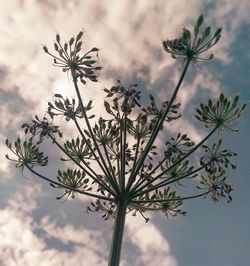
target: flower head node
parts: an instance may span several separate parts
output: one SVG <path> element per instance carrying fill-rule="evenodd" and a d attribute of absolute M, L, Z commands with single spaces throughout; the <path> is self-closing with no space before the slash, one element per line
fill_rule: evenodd
<path fill-rule="evenodd" d="M 227 168 L 231 167 L 232 169 L 236 169 L 236 165 L 230 162 L 230 158 L 237 155 L 235 152 L 229 151 L 226 149 L 221 149 L 220 147 L 222 143 L 222 141 L 220 138 L 219 142 L 214 144 L 210 147 L 206 145 L 201 146 L 205 149 L 205 154 L 201 157 L 200 161 L 201 165 L 204 165 L 207 172 L 211 174 L 220 173 L 225 173 Z"/>
<path fill-rule="evenodd" d="M 61 158 L 62 161 L 72 161 L 72 159 L 73 159 L 79 163 L 83 161 L 92 159 L 93 155 L 89 147 L 91 147 L 91 140 L 89 139 L 85 140 L 78 137 L 75 139 L 67 140 L 64 144 L 64 148 L 67 153 L 70 157 L 70 159 L 67 159 Z"/>
<path fill-rule="evenodd" d="M 150 125 L 151 125 L 150 128 L 153 128 L 154 126 L 163 114 L 168 106 L 169 105 L 169 101 L 163 101 L 158 107 L 158 105 L 155 101 L 154 97 L 151 95 L 149 95 L 150 105 L 145 108 L 142 108 L 142 110 L 145 114 L 144 117 L 149 117 L 151 118 Z M 181 117 L 181 114 L 179 112 L 180 103 L 176 103 L 178 104 L 172 104 L 168 114 L 165 119 L 165 121 L 169 122 L 175 120 L 176 120 Z"/>
<path fill-rule="evenodd" d="M 107 94 L 106 98 L 107 97 L 111 97 L 115 96 L 113 100 L 115 106 L 118 112 L 119 108 L 123 113 L 127 115 L 131 113 L 132 109 L 136 106 L 140 107 L 140 94 L 141 92 L 135 89 L 137 86 L 137 84 L 133 84 L 129 86 L 130 87 L 126 89 L 123 85 L 122 87 L 120 80 L 117 80 L 118 84 L 117 86 L 113 86 L 109 89 L 104 88 L 104 90 Z M 120 107 L 118 103 L 118 102 L 120 102 Z"/>
<path fill-rule="evenodd" d="M 236 120 L 240 117 L 247 104 L 239 105 L 239 95 L 235 96 L 233 100 L 231 101 L 226 97 L 222 94 L 221 94 L 218 101 L 213 103 L 213 102 L 210 98 L 207 104 L 200 104 L 200 108 L 196 109 L 196 113 L 195 117 L 204 124 L 205 128 L 213 128 L 218 127 L 222 133 L 226 130 L 229 131 L 237 132 L 238 130 L 234 128 Z"/>
<path fill-rule="evenodd" d="M 211 195 L 211 199 L 216 202 L 218 202 L 220 198 L 225 198 L 228 202 L 232 201 L 232 198 L 230 194 L 233 190 L 231 186 L 230 185 L 226 183 L 226 178 L 223 173 L 222 171 L 221 173 L 215 174 L 211 174 L 209 173 L 205 176 L 201 176 L 200 185 L 196 187 L 199 189 L 204 189 L 208 191 Z"/>
<path fill-rule="evenodd" d="M 86 213 L 93 212 L 97 212 L 102 213 L 102 217 L 104 220 L 108 220 L 114 218 L 115 216 L 115 214 L 116 206 L 114 202 L 110 202 L 98 199 L 98 200 L 94 201 L 96 202 L 91 202 L 91 205 L 87 207 L 86 212 Z"/>
<path fill-rule="evenodd" d="M 39 136 L 37 144 L 38 144 L 42 143 L 44 136 L 48 136 L 50 135 L 54 136 L 54 134 L 58 134 L 60 138 L 61 136 L 62 138 L 62 132 L 60 131 L 58 126 L 53 125 L 52 121 L 48 122 L 50 121 L 44 116 L 42 120 L 39 119 L 38 116 L 35 116 L 35 117 L 29 125 L 29 123 L 25 123 L 21 126 L 24 130 L 25 134 L 31 134 L 32 136 L 30 139 L 30 141 L 32 141 L 34 137 Z"/>
<path fill-rule="evenodd" d="M 48 113 L 53 120 L 54 116 L 58 116 L 60 115 L 64 116 L 66 121 L 68 121 L 77 117 L 79 118 L 83 118 L 82 111 L 79 105 L 77 107 L 74 97 L 71 102 L 68 98 L 64 98 L 63 96 L 59 94 L 54 94 L 55 98 L 54 103 L 48 102 Z"/>
<path fill-rule="evenodd" d="M 139 198 L 142 200 L 149 200 L 147 199 L 154 200 L 158 200 L 158 202 L 152 203 L 145 203 L 141 204 L 141 209 L 156 211 L 162 211 L 168 219 L 171 216 L 175 216 L 179 214 L 185 215 L 187 213 L 179 208 L 182 206 L 183 202 L 180 198 L 181 197 L 177 196 L 175 191 L 171 191 L 169 186 L 166 189 L 160 190 L 156 189 L 154 193 L 151 196 L 147 195 Z M 140 209 L 140 205 L 138 205 L 138 209 Z"/>
<path fill-rule="evenodd" d="M 213 59 L 213 55 L 212 53 L 206 56 L 202 56 L 203 53 L 207 51 L 217 43 L 221 37 L 221 33 L 222 29 L 218 28 L 215 33 L 211 36 L 211 26 L 206 26 L 208 27 L 203 26 L 204 20 L 202 14 L 198 19 L 194 28 L 193 33 L 193 37 L 190 30 L 183 28 L 181 37 L 171 40 L 163 41 L 163 47 L 166 52 L 171 54 L 172 57 L 176 59 L 188 60 L 194 63 Z M 203 31 L 200 29 L 203 28 Z"/>
<path fill-rule="evenodd" d="M 194 145 L 194 143 L 188 136 L 187 138 L 187 134 L 183 134 L 179 133 L 176 138 L 172 137 L 171 138 L 171 139 L 166 141 L 167 150 L 165 151 L 165 155 L 166 157 L 170 157 L 174 154 L 178 156 L 179 155 L 183 155 L 189 151 Z"/>
<path fill-rule="evenodd" d="M 18 137 L 16 141 L 14 143 L 14 147 L 8 139 L 5 141 L 6 145 L 12 152 L 17 158 L 13 159 L 11 158 L 7 155 L 5 156 L 7 159 L 12 161 L 16 163 L 15 166 L 20 169 L 21 173 L 23 174 L 24 167 L 28 165 L 28 166 L 32 168 L 35 166 L 46 166 L 48 163 L 48 157 L 44 155 L 44 153 L 39 151 L 39 147 L 34 144 L 30 141 L 25 141 L 22 143 L 19 137 Z"/>
<path fill-rule="evenodd" d="M 62 185 L 67 186 L 70 188 L 77 189 L 81 189 L 84 191 L 91 191 L 92 189 L 89 185 L 88 187 L 89 180 L 86 176 L 85 172 L 78 170 L 74 170 L 70 168 L 66 170 L 68 171 L 62 171 L 58 170 L 57 180 L 58 178 L 58 180 Z M 75 196 L 76 192 L 71 189 L 65 189 L 65 193 L 61 196 L 57 197 L 58 200 L 61 199 L 66 196 L 66 200 L 70 195 L 72 197 L 70 198 L 75 198 Z M 51 184 L 52 186 L 57 188 L 61 188 L 60 186 L 56 186 Z"/>
<path fill-rule="evenodd" d="M 84 54 L 81 54 L 83 42 L 82 39 L 83 35 L 83 31 L 80 31 L 75 39 L 73 36 L 67 43 L 61 44 L 60 36 L 58 33 L 56 36 L 56 40 L 54 44 L 54 48 L 57 53 L 57 55 L 50 53 L 47 47 L 43 46 L 43 51 L 53 57 L 54 65 L 62 68 L 63 72 L 67 72 L 70 71 L 73 79 L 79 80 L 85 85 L 87 79 L 94 82 L 98 81 L 97 71 L 101 70 L 101 67 L 96 65 L 97 63 L 98 54 L 99 48 L 93 48 Z"/>
<path fill-rule="evenodd" d="M 93 131 L 95 135 L 98 142 L 103 145 L 109 145 L 117 140 L 119 133 L 119 128 L 114 124 L 112 120 L 107 121 L 101 118 L 98 121 L 98 123 L 96 123 L 93 129 Z"/>

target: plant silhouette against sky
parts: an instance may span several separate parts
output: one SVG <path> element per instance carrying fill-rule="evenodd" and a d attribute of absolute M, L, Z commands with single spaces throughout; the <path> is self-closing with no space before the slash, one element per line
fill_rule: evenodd
<path fill-rule="evenodd" d="M 139 214 L 147 221 L 146 211 L 158 211 L 164 213 L 167 217 L 185 213 L 182 208 L 183 201 L 188 199 L 209 197 L 215 202 L 223 198 L 230 202 L 232 188 L 227 182 L 226 169 L 236 167 L 230 159 L 237 154 L 224 148 L 222 137 L 210 146 L 204 143 L 218 130 L 221 136 L 226 131 L 237 131 L 235 124 L 245 108 L 245 104 L 239 104 L 239 96 L 230 99 L 223 94 L 216 100 L 209 99 L 206 103 L 202 103 L 195 111 L 195 118 L 202 123 L 208 130 L 207 136 L 198 143 L 194 143 L 183 129 L 175 136 L 170 136 L 165 133 L 159 140 L 158 134 L 181 117 L 180 104 L 175 100 L 190 64 L 196 65 L 212 59 L 214 55 L 209 51 L 219 40 L 221 36 L 221 27 L 213 33 L 209 26 L 205 26 L 202 14 L 198 19 L 192 31 L 184 27 L 179 38 L 163 41 L 163 49 L 174 58 L 182 61 L 183 66 L 181 75 L 171 97 L 159 104 L 151 94 L 149 98 L 149 106 L 142 106 L 140 99 L 142 94 L 135 83 L 125 88 L 119 79 L 113 87 L 103 89 L 106 94 L 104 104 L 107 114 L 96 119 L 92 112 L 92 100 L 87 101 L 83 95 L 88 81 L 98 82 L 98 72 L 102 69 L 98 64 L 98 48 L 93 48 L 85 53 L 82 52 L 82 45 L 83 31 L 63 44 L 59 34 L 57 34 L 53 54 L 47 47 L 43 46 L 45 53 L 52 57 L 55 66 L 60 68 L 69 75 L 73 83 L 77 98 L 69 98 L 59 94 L 54 95 L 53 101 L 49 102 L 46 114 L 40 118 L 36 115 L 32 121 L 21 126 L 28 138 L 24 141 L 18 136 L 13 144 L 7 139 L 6 144 L 16 158 L 6 155 L 7 159 L 14 161 L 23 174 L 24 169 L 28 169 L 35 175 L 49 182 L 51 186 L 64 191 L 56 199 L 66 199 L 81 194 L 90 196 L 93 200 L 87 208 L 87 212 L 100 212 L 105 220 L 114 218 L 113 235 L 109 259 L 109 266 L 119 265 L 125 220 L 126 214 L 130 212 L 134 215 Z M 40 144 L 45 141 L 49 141 L 64 154 L 61 160 L 71 164 L 63 170 L 59 169 L 54 179 L 43 174 L 37 166 L 47 166 L 49 159 L 40 149 Z M 58 117 L 63 117 L 69 123 L 74 124 L 79 136 L 69 139 L 63 138 L 63 130 L 55 124 Z M 181 195 L 178 191 L 178 187 L 188 182 L 198 190 L 190 195 Z M 199 157 L 199 163 L 190 163 L 190 155 Z M 156 147 L 156 139 L 162 143 L 160 147 Z"/>

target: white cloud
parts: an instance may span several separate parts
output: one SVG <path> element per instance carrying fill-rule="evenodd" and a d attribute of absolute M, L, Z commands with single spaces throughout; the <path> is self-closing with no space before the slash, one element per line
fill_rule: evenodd
<path fill-rule="evenodd" d="M 60 226 L 53 222 L 46 216 L 39 222 L 35 221 L 32 215 L 32 211 L 37 207 L 36 202 L 41 192 L 41 188 L 37 185 L 31 187 L 27 187 L 16 195 L 9 199 L 9 203 L 4 210 L 0 210 L 0 256 L 5 265 L 11 266 L 18 265 L 24 265 L 31 266 L 35 265 L 48 266 L 69 265 L 106 265 L 106 255 L 105 243 L 100 232 L 83 228 L 77 228 L 69 224 Z M 49 247 L 47 243 L 49 239 L 54 239 L 60 243 L 72 245 L 70 250 L 62 250 Z M 37 233 L 37 230 L 43 231 L 42 235 Z"/>
<path fill-rule="evenodd" d="M 32 183 L 32 181 L 27 179 L 24 182 L 23 186 L 20 187 L 19 191 L 14 194 L 14 196 L 9 198 L 8 201 L 8 205 L 10 209 L 14 212 L 16 212 L 22 214 L 30 214 L 33 210 L 37 208 L 37 204 L 36 200 L 41 194 L 42 193 L 44 197 L 46 194 L 43 190 L 43 194 L 42 191 L 41 185 Z"/>
<path fill-rule="evenodd" d="M 59 235 L 54 236 L 60 242 L 63 236 L 64 239 L 68 237 L 68 242 L 77 235 L 81 237 L 82 241 L 79 240 L 73 247 L 72 251 L 62 251 L 47 247 L 45 239 L 46 233 L 43 237 L 36 235 L 35 230 L 40 227 L 34 222 L 30 216 L 23 216 L 18 213 L 6 209 L 0 211 L 1 218 L 0 219 L 0 238 L 1 236 L 0 251 L 1 259 L 4 261 L 5 265 L 11 266 L 18 265 L 25 265 L 29 266 L 38 265 L 44 266 L 73 265 L 106 265 L 104 258 L 100 256 L 101 250 L 106 250 L 100 243 L 100 235 L 95 232 L 87 232 L 87 230 L 81 229 L 76 229 L 73 227 L 63 226 Z M 53 225 L 54 224 L 44 223 L 42 225 L 44 229 L 50 228 L 55 230 L 58 228 Z"/>
<path fill-rule="evenodd" d="M 134 265 L 144 265 L 153 266 L 157 265 L 166 266 L 177 266 L 177 261 L 171 254 L 170 246 L 167 240 L 161 234 L 159 230 L 152 222 L 146 224 L 144 219 L 141 217 L 132 217 L 131 215 L 127 215 L 126 220 L 126 231 L 128 234 L 129 239 L 134 246 L 139 250 L 139 254 L 135 259 Z"/>

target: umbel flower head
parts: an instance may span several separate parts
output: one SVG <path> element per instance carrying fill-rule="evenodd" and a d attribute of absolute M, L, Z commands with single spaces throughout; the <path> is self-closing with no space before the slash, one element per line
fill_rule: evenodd
<path fill-rule="evenodd" d="M 171 54 L 172 57 L 176 59 L 180 59 L 192 61 L 194 63 L 213 59 L 213 55 L 212 53 L 208 55 L 202 56 L 203 53 L 207 51 L 216 44 L 219 40 L 221 36 L 222 28 L 218 28 L 212 36 L 211 33 L 211 26 L 204 27 L 203 25 L 204 19 L 202 14 L 198 19 L 195 26 L 193 32 L 193 36 L 191 31 L 184 27 L 182 31 L 182 35 L 178 38 L 170 40 L 163 41 L 163 47 L 166 52 Z M 203 31 L 200 29 L 203 28 Z"/>
<path fill-rule="evenodd" d="M 50 136 L 48 135 L 54 136 L 56 133 L 60 138 L 63 135 L 58 126 L 53 125 L 52 121 L 48 121 L 48 119 L 44 116 L 42 120 L 39 119 L 37 115 L 35 115 L 35 119 L 32 120 L 31 123 L 23 123 L 22 126 L 23 129 L 25 134 L 31 134 L 32 136 L 30 139 L 30 141 L 32 141 L 34 137 L 38 137 L 38 141 L 37 144 L 38 144 L 42 143 L 44 136 Z"/>
<path fill-rule="evenodd" d="M 221 149 L 222 139 L 221 139 L 217 142 L 219 143 L 214 143 L 211 147 L 204 145 L 201 147 L 205 149 L 205 153 L 200 159 L 200 163 L 205 166 L 205 170 L 210 174 L 221 173 L 225 173 L 227 168 L 231 167 L 232 169 L 236 169 L 236 165 L 231 163 L 230 161 L 231 157 L 235 156 L 238 154 L 236 152 L 230 151 L 226 149 Z"/>
<path fill-rule="evenodd" d="M 230 194 L 233 190 L 233 189 L 230 185 L 226 183 L 226 179 L 227 179 L 224 175 L 222 171 L 221 173 L 217 174 L 209 174 L 209 173 L 205 176 L 201 176 L 200 185 L 196 188 L 205 190 L 210 191 L 211 198 L 214 202 L 218 202 L 220 198 L 225 198 L 228 202 L 232 201 L 232 198 Z"/>
<path fill-rule="evenodd" d="M 7 154 L 6 158 L 16 163 L 15 166 L 20 169 L 20 170 L 23 175 L 23 171 L 25 166 L 30 166 L 28 167 L 33 168 L 35 166 L 46 166 L 48 163 L 48 157 L 44 155 L 44 153 L 39 151 L 39 147 L 31 142 L 32 141 L 25 141 L 22 143 L 21 139 L 18 137 L 14 143 L 14 145 L 12 145 L 10 141 L 6 138 L 6 145 L 12 152 L 17 158 L 15 159 L 10 158 Z"/>
<path fill-rule="evenodd" d="M 96 60 L 99 49 L 97 48 L 93 48 L 84 54 L 81 54 L 82 48 L 82 43 L 83 31 L 80 31 L 75 39 L 73 36 L 69 41 L 62 44 L 61 43 L 60 35 L 58 33 L 56 36 L 56 40 L 54 43 L 54 48 L 58 55 L 55 55 L 49 52 L 48 48 L 45 46 L 43 46 L 43 50 L 48 54 L 54 58 L 54 62 L 55 66 L 61 67 L 64 72 L 70 71 L 73 79 L 80 79 L 83 84 L 86 84 L 86 78 L 94 82 L 98 81 L 96 72 L 102 68 L 96 65 L 97 61 Z"/>
<path fill-rule="evenodd" d="M 82 189 L 87 191 L 91 191 L 93 189 L 92 188 L 88 186 L 89 180 L 86 176 L 85 172 L 78 170 L 69 168 L 65 171 L 58 170 L 58 173 L 57 178 L 60 183 L 74 189 Z M 58 200 L 61 199 L 66 196 L 66 200 L 70 195 L 72 197 L 70 198 L 75 198 L 75 192 L 69 189 L 65 189 L 65 193 L 57 198 Z M 52 184 L 51 184 L 52 187 L 58 187 Z M 58 186 L 59 188 L 61 187 L 59 186 Z"/>
<path fill-rule="evenodd" d="M 221 94 L 218 101 L 214 103 L 210 98 L 207 104 L 200 104 L 200 108 L 195 110 L 197 114 L 195 116 L 198 120 L 203 122 L 206 128 L 213 128 L 218 127 L 221 132 L 226 131 L 224 130 L 236 132 L 239 131 L 234 127 L 237 120 L 241 115 L 246 106 L 246 104 L 239 105 L 239 97 L 238 95 L 233 98 L 233 100 L 230 100 L 222 94 Z"/>

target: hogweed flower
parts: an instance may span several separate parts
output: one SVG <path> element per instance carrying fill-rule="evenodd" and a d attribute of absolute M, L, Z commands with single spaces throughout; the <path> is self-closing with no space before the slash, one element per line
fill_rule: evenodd
<path fill-rule="evenodd" d="M 170 40 L 163 41 L 163 47 L 166 52 L 171 54 L 172 57 L 176 59 L 181 59 L 185 61 L 188 60 L 194 63 L 199 62 L 210 60 L 213 58 L 213 54 L 205 55 L 207 56 L 202 56 L 203 53 L 207 51 L 217 43 L 221 37 L 222 28 L 218 28 L 212 36 L 211 33 L 211 26 L 204 26 L 204 19 L 202 14 L 198 19 L 195 26 L 192 34 L 190 30 L 183 28 L 182 35 L 178 38 Z"/>
<path fill-rule="evenodd" d="M 140 107 L 140 91 L 136 90 L 137 84 L 133 84 L 128 87 L 127 89 L 122 85 L 120 80 L 117 81 L 118 85 L 117 86 L 113 86 L 109 89 L 104 88 L 106 89 L 103 90 L 107 93 L 106 97 L 111 97 L 116 96 L 113 100 L 118 109 L 118 103 L 121 99 L 121 108 L 122 112 L 126 114 L 130 114 L 133 108 L 136 106 Z"/>
<path fill-rule="evenodd" d="M 218 202 L 220 198 L 224 198 L 227 199 L 228 202 L 232 201 L 232 198 L 230 194 L 233 190 L 231 186 L 225 182 L 226 180 L 226 176 L 225 178 L 223 171 L 222 173 L 216 174 L 209 174 L 209 173 L 205 176 L 201 176 L 200 185 L 196 187 L 199 189 L 207 190 L 211 196 L 212 200 L 216 202 Z"/>
<path fill-rule="evenodd" d="M 156 189 L 154 194 L 150 195 L 147 193 L 144 195 L 133 200 L 131 205 L 135 208 L 136 212 L 141 210 L 142 212 L 148 211 L 163 212 L 166 217 L 175 216 L 178 214 L 185 215 L 186 213 L 187 212 L 181 210 L 180 207 L 183 203 L 181 197 L 177 196 L 175 191 L 170 191 L 170 187 L 164 188 L 166 189 L 160 190 Z M 148 221 L 147 219 L 146 222 Z"/>
<path fill-rule="evenodd" d="M 159 119 L 164 113 L 166 109 L 169 105 L 169 101 L 163 101 L 158 107 L 158 105 L 155 101 L 154 97 L 151 95 L 149 95 L 150 105 L 145 108 L 142 108 L 143 113 L 144 111 L 144 116 L 142 117 L 147 117 L 151 118 L 151 128 L 156 124 Z M 179 109 L 181 105 L 180 103 L 175 103 L 177 104 L 171 104 L 171 106 L 168 114 L 165 119 L 165 121 L 169 122 L 173 120 L 176 120 L 181 117 L 181 114 L 179 113 Z"/>
<path fill-rule="evenodd" d="M 166 157 L 170 157 L 174 154 L 179 155 L 183 155 L 187 153 L 194 145 L 194 143 L 188 136 L 187 138 L 187 134 L 183 134 L 179 133 L 176 138 L 172 137 L 168 140 L 165 143 L 168 148 L 167 149 L 165 152 Z"/>
<path fill-rule="evenodd" d="M 117 140 L 119 132 L 119 128 L 115 125 L 114 124 L 112 120 L 108 121 L 105 120 L 101 118 L 98 121 L 98 123 L 96 123 L 93 129 L 93 131 L 96 137 L 97 142 L 101 144 L 102 145 L 109 145 L 113 142 Z"/>
<path fill-rule="evenodd" d="M 222 94 L 221 94 L 218 101 L 213 103 L 213 102 L 210 98 L 207 104 L 200 104 L 200 108 L 196 109 L 196 113 L 195 117 L 204 124 L 205 128 L 213 128 L 218 127 L 221 132 L 224 132 L 225 130 L 230 131 L 237 132 L 238 130 L 234 128 L 236 121 L 241 115 L 246 106 L 246 104 L 239 105 L 239 95 L 235 96 L 233 100 L 231 101 L 226 97 Z"/>
<path fill-rule="evenodd" d="M 91 205 L 87 207 L 86 212 L 86 213 L 93 212 L 97 212 L 102 214 L 102 218 L 105 220 L 110 220 L 108 219 L 114 218 L 115 214 L 116 206 L 116 204 L 112 202 L 109 202 L 97 199 L 96 202 L 91 202 Z"/>
<path fill-rule="evenodd" d="M 79 79 L 84 84 L 86 84 L 86 80 L 88 79 L 94 82 L 98 81 L 97 71 L 101 70 L 101 67 L 96 65 L 97 63 L 98 51 L 100 50 L 97 48 L 93 48 L 84 54 L 82 54 L 82 47 L 83 43 L 82 39 L 83 35 L 83 31 L 80 31 L 76 37 L 76 38 L 72 37 L 68 42 L 61 44 L 61 39 L 59 34 L 56 35 L 56 40 L 54 44 L 54 49 L 57 53 L 57 55 L 51 54 L 47 47 L 48 46 L 43 46 L 43 50 L 48 54 L 53 57 L 54 65 L 61 68 L 65 72 L 69 71 L 73 75 L 72 79 Z"/>
<path fill-rule="evenodd" d="M 228 168 L 229 166 L 233 169 L 235 169 L 237 165 L 230 163 L 230 158 L 237 155 L 237 153 L 230 151 L 226 149 L 220 149 L 222 142 L 221 138 L 218 142 L 214 144 L 210 147 L 206 145 L 201 146 L 205 149 L 205 153 L 200 159 L 200 161 L 201 165 L 205 165 L 205 168 L 208 173 L 214 174 L 217 172 L 221 173 L 225 173 L 225 168 Z"/>
<path fill-rule="evenodd" d="M 46 166 L 48 163 L 48 157 L 44 155 L 44 153 L 39 151 L 39 147 L 31 142 L 32 141 L 27 141 L 25 140 L 22 144 L 22 142 L 19 136 L 15 141 L 13 146 L 10 141 L 6 138 L 6 145 L 12 152 L 16 157 L 15 159 L 10 158 L 8 155 L 4 156 L 8 159 L 16 163 L 15 166 L 20 169 L 20 170 L 23 175 L 24 168 L 28 165 L 31 169 L 35 166 Z"/>
<path fill-rule="evenodd" d="M 91 141 L 92 140 L 88 139 L 86 141 L 78 137 L 75 139 L 67 140 L 64 144 L 64 148 L 66 152 L 70 157 L 71 158 L 65 159 L 66 158 L 61 158 L 62 161 L 70 161 L 74 160 L 79 163 L 83 161 L 93 159 L 93 155 L 89 147 L 90 146 L 91 148 Z M 88 145 L 87 143 L 88 141 Z"/>
<path fill-rule="evenodd" d="M 60 94 L 55 94 L 54 96 L 55 98 L 54 103 L 48 102 L 48 113 L 52 119 L 56 116 L 64 116 L 66 121 L 75 120 L 73 119 L 79 118 L 83 118 L 83 112 L 79 103 L 77 104 L 75 99 L 73 97 L 71 101 L 67 98 L 65 98 Z M 87 112 L 91 110 L 92 108 L 92 103 L 91 99 L 85 107 L 84 106 L 84 111 Z M 95 115 L 91 115 L 87 118 L 91 119 L 95 117 Z"/>
<path fill-rule="evenodd" d="M 175 58 L 185 60 L 185 65 L 171 97 L 158 104 L 152 95 L 149 96 L 149 104 L 145 106 L 140 102 L 142 94 L 135 83 L 125 88 L 120 81 L 109 89 L 103 89 L 107 96 L 104 102 L 107 118 L 103 114 L 93 124 L 89 120 L 95 116 L 88 114 L 92 107 L 92 100 L 86 106 L 81 95 L 79 80 L 85 84 L 87 79 L 96 83 L 98 67 L 95 56 L 99 49 L 95 48 L 82 55 L 82 40 L 83 32 L 79 33 L 76 38 L 72 38 L 67 42 L 62 44 L 58 33 L 54 45 L 56 55 L 50 53 L 47 47 L 43 47 L 44 51 L 53 57 L 55 66 L 72 75 L 73 83 L 77 98 L 70 100 L 59 94 L 54 94 L 54 102 L 49 102 L 47 113 L 50 119 L 45 116 L 41 120 L 36 116 L 31 123 L 23 124 L 24 133 L 31 135 L 30 141 L 22 144 L 19 137 L 13 149 L 9 141 L 5 143 L 18 159 L 12 159 L 23 172 L 25 166 L 34 174 L 50 183 L 54 187 L 65 191 L 57 199 L 75 197 L 76 193 L 87 195 L 95 199 L 87 208 L 87 212 L 100 212 L 105 220 L 115 217 L 115 222 L 109 266 L 118 266 L 126 214 L 130 211 L 141 214 L 147 223 L 148 219 L 143 215 L 147 211 L 162 211 L 167 217 L 186 213 L 181 209 L 184 200 L 205 197 L 210 194 L 213 200 L 218 201 L 221 197 L 231 201 L 230 193 L 233 189 L 226 182 L 225 176 L 227 168 L 236 168 L 230 161 L 230 157 L 237 155 L 226 149 L 221 149 L 221 140 L 211 146 L 204 145 L 216 130 L 236 131 L 233 126 L 243 112 L 245 105 L 239 105 L 239 95 L 231 101 L 221 93 L 218 101 L 209 100 L 207 104 L 202 104 L 196 111 L 196 118 L 202 122 L 206 128 L 213 128 L 197 145 L 183 132 L 170 136 L 164 141 L 159 136 L 160 132 L 164 133 L 164 128 L 172 122 L 181 117 L 179 109 L 181 103 L 176 103 L 176 98 L 191 62 L 195 63 L 212 59 L 212 55 L 202 55 L 218 42 L 221 36 L 221 27 L 212 35 L 210 27 L 203 27 L 203 16 L 199 16 L 192 34 L 188 29 L 183 28 L 182 37 L 172 40 L 163 41 L 163 48 Z M 39 151 L 38 146 L 43 141 L 45 136 L 49 137 L 53 145 L 64 153 L 62 160 L 75 165 L 63 171 L 59 170 L 54 180 L 43 175 L 32 169 L 35 165 L 44 166 L 48 164 L 48 158 Z M 63 140 L 61 131 L 53 122 L 59 117 L 64 117 L 67 121 L 74 122 L 79 137 Z M 199 189 L 203 189 L 203 193 L 187 196 L 179 196 L 176 192 L 180 185 L 186 185 L 186 181 L 193 180 L 197 176 L 201 176 Z M 205 152 L 200 158 L 200 165 L 190 164 L 190 157 L 194 155 L 197 150 L 202 147 Z M 37 145 L 32 144 L 33 138 L 38 138 Z"/>
<path fill-rule="evenodd" d="M 57 133 L 59 137 L 62 137 L 62 132 L 60 131 L 58 126 L 53 125 L 53 121 L 49 121 L 45 115 L 42 120 L 39 119 L 37 115 L 35 115 L 35 119 L 33 119 L 31 123 L 26 123 L 22 124 L 22 128 L 24 129 L 24 133 L 26 134 L 30 134 L 33 136 L 29 139 L 32 141 L 34 137 L 39 136 L 37 144 L 38 144 L 42 143 L 44 136 L 53 136 Z"/>
<path fill-rule="evenodd" d="M 65 171 L 58 170 L 58 173 L 57 178 L 60 183 L 70 188 L 76 189 L 80 189 L 84 191 L 91 191 L 92 189 L 92 187 L 88 185 L 89 181 L 89 178 L 86 177 L 86 173 L 82 171 L 78 170 L 75 170 L 70 168 Z M 56 198 L 59 200 L 66 196 L 66 200 L 70 195 L 72 197 L 70 198 L 75 198 L 75 192 L 69 189 L 65 189 L 65 193 L 61 196 Z M 61 186 L 56 186 L 52 184 L 50 184 L 54 187 L 58 187 L 59 188 Z"/>

